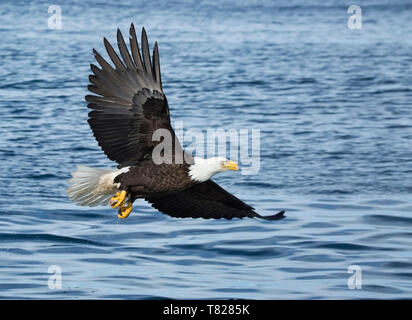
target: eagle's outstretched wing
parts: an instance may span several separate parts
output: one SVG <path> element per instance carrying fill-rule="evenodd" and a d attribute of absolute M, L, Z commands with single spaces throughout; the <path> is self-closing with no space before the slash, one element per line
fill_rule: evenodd
<path fill-rule="evenodd" d="M 153 132 L 158 129 L 167 129 L 171 134 L 172 142 L 177 144 L 176 148 L 172 147 L 174 151 L 183 152 L 171 126 L 168 103 L 162 89 L 158 46 L 156 41 L 151 62 L 147 37 L 144 27 L 141 36 L 142 55 L 140 52 L 134 25 L 130 24 L 130 55 L 120 30 L 117 31 L 117 39 L 121 59 L 105 37 L 104 42 L 105 47 L 114 67 L 113 67 L 95 50 L 93 50 L 95 57 L 101 68 L 91 64 L 93 75 L 88 76 L 91 83 L 87 89 L 96 95 L 87 95 L 85 98 L 91 110 L 88 121 L 98 143 L 108 158 L 118 163 L 119 167 L 135 164 L 144 159 L 150 158 L 153 148 L 160 142 L 152 140 Z"/>
<path fill-rule="evenodd" d="M 252 217 L 262 218 L 268 220 L 276 220 L 284 217 L 284 210 L 272 216 L 262 216 L 255 212 L 253 208 L 225 190 L 217 184 L 211 180 L 197 184 L 181 192 L 168 195 L 162 195 L 145 198 L 153 207 L 164 213 L 174 217 L 187 218 L 203 218 L 208 219 L 212 218 L 216 219 L 223 218 L 227 219 L 248 217 Z"/>

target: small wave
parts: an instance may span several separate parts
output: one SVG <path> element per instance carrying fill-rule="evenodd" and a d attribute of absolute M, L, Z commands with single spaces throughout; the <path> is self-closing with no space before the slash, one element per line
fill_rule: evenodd
<path fill-rule="evenodd" d="M 367 215 L 362 218 L 366 221 L 366 222 L 374 224 L 394 225 L 403 226 L 408 225 L 412 225 L 412 218 L 408 217 L 404 217 L 392 215 Z"/>
<path fill-rule="evenodd" d="M 9 242 L 28 241 L 33 242 L 42 241 L 54 243 L 62 243 L 79 244 L 88 245 L 101 246 L 105 246 L 105 244 L 90 240 L 79 238 L 69 237 L 65 236 L 61 236 L 50 234 L 38 234 L 20 233 L 14 234 L 16 233 L 0 233 L 0 241 Z"/>

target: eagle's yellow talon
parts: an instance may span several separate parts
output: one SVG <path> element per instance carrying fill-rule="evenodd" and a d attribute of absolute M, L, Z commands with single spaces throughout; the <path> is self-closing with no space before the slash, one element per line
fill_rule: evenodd
<path fill-rule="evenodd" d="M 126 191 L 122 190 L 124 191 L 118 192 L 117 192 L 115 196 L 110 199 L 110 204 L 112 208 L 115 208 L 119 206 L 123 207 L 125 198 L 126 198 Z"/>
<path fill-rule="evenodd" d="M 128 217 L 132 211 L 132 203 L 130 202 L 126 205 L 128 206 L 123 206 L 119 209 L 118 216 L 119 219 L 124 219 Z"/>

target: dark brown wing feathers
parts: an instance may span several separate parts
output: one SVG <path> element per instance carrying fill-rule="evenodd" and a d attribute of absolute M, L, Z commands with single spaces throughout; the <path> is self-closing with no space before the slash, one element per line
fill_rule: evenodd
<path fill-rule="evenodd" d="M 92 64 L 90 70 L 94 73 L 89 76 L 90 84 L 87 88 L 95 95 L 87 95 L 85 98 L 91 110 L 88 121 L 98 143 L 109 159 L 117 162 L 120 167 L 127 165 L 136 164 L 140 161 L 150 158 L 153 148 L 159 141 L 152 141 L 152 136 L 154 131 L 161 128 L 168 129 L 174 139 L 175 135 L 170 123 L 169 110 L 167 100 L 162 90 L 158 46 L 155 45 L 153 56 L 153 67 L 150 61 L 149 47 L 145 30 L 142 30 L 142 44 L 143 64 L 133 23 L 130 28 L 130 54 L 120 30 L 117 31 L 117 40 L 120 57 L 116 52 L 108 40 L 104 38 L 104 45 L 114 68 L 95 50 L 93 51 L 100 68 Z M 178 148 L 179 153 L 181 148 L 179 143 Z"/>
<path fill-rule="evenodd" d="M 262 218 L 268 220 L 276 220 L 284 217 L 284 210 L 272 216 L 262 216 L 255 212 L 252 207 L 248 205 L 233 195 L 229 193 L 211 180 L 197 184 L 181 192 L 174 194 L 150 197 L 144 198 L 155 208 L 160 211 L 173 217 L 186 218 L 203 218 L 208 219 L 212 218 L 217 219 L 223 218 L 227 219 L 248 217 L 253 218 L 253 217 Z"/>

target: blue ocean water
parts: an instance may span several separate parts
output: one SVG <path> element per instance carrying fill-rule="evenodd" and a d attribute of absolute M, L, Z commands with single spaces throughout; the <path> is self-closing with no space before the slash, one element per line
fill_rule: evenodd
<path fill-rule="evenodd" d="M 411 1 L 356 1 L 362 7 L 362 30 L 350 30 L 347 25 L 349 1 L 183 1 L 73 1 L 1 1 L 0 9 L 0 298 L 50 299 L 137 298 L 198 298 L 309 299 L 412 298 L 412 44 Z M 147 29 L 150 44 L 159 41 L 163 83 L 174 120 L 184 121 L 185 129 L 223 128 L 255 128 L 261 131 L 260 170 L 257 175 L 221 174 L 215 180 L 265 215 L 286 208 L 288 217 L 282 221 L 174 219 L 159 213 L 142 201 L 136 202 L 134 211 L 128 219 L 120 221 L 109 207 L 85 208 L 76 206 L 66 198 L 67 180 L 77 164 L 113 167 L 98 147 L 87 124 L 87 109 L 84 100 L 93 48 L 104 53 L 103 36 L 114 42 L 118 26 L 126 35 L 131 22 Z M 62 9 L 62 30 L 48 29 L 49 8 L 53 3 Z M 61 269 L 62 289 L 48 287 L 49 267 L 55 265 Z M 362 288 L 350 290 L 348 267 L 360 266 Z"/>

